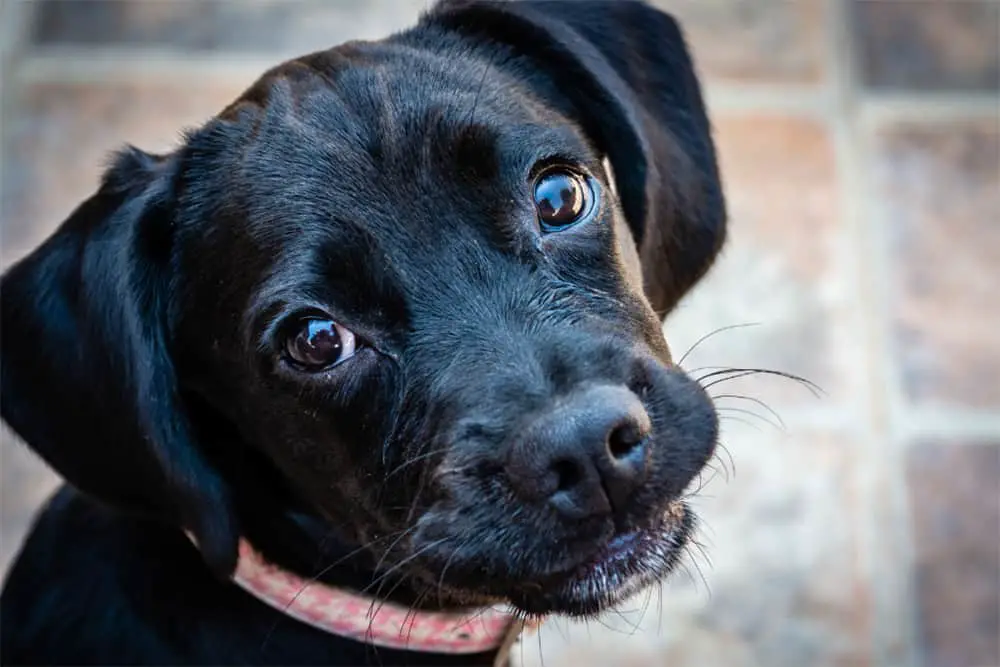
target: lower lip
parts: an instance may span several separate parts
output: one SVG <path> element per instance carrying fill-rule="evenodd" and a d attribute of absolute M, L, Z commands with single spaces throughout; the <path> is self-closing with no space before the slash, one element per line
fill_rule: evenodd
<path fill-rule="evenodd" d="M 553 574 L 525 589 L 523 599 L 515 604 L 530 614 L 564 613 L 573 616 L 586 616 L 595 614 L 639 591 L 669 573 L 676 561 L 687 530 L 688 514 L 683 504 L 677 503 L 669 508 L 655 525 L 614 537 L 602 546 L 600 550 L 578 566 Z"/>
<path fill-rule="evenodd" d="M 644 531 L 634 531 L 614 538 L 594 556 L 573 570 L 569 575 L 569 580 L 583 581 L 613 571 L 624 571 L 641 558 L 644 548 L 652 537 Z"/>
<path fill-rule="evenodd" d="M 626 558 L 634 552 L 639 545 L 641 536 L 639 531 L 633 532 L 618 536 L 611 540 L 605 548 L 600 551 L 596 557 L 591 562 L 595 564 L 605 564 Z"/>
<path fill-rule="evenodd" d="M 639 530 L 614 537 L 599 552 L 569 573 L 569 579 L 580 581 L 614 571 L 624 572 L 630 569 L 639 562 L 665 538 L 673 531 L 673 524 L 677 521 L 682 510 L 672 507 L 664 518 L 664 523 L 658 528 Z"/>

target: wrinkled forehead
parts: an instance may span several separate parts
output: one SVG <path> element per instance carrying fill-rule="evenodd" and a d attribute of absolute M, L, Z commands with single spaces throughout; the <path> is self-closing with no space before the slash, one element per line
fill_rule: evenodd
<path fill-rule="evenodd" d="M 221 197 L 233 197 L 227 208 L 243 209 L 246 221 L 269 226 L 305 205 L 314 208 L 309 217 L 349 215 L 352 208 L 362 208 L 373 223 L 383 214 L 446 194 L 453 198 L 472 185 L 502 186 L 541 159 L 554 157 L 590 164 L 595 158 L 577 127 L 486 61 L 466 63 L 397 45 L 352 46 L 353 58 L 339 56 L 334 67 L 326 58 L 318 69 L 293 62 L 269 74 L 207 129 L 201 143 L 210 146 L 211 175 L 227 182 L 214 191 Z"/>
<path fill-rule="evenodd" d="M 516 244 L 517 230 L 510 227 L 512 209 L 527 205 L 528 179 L 535 164 L 553 158 L 585 164 L 596 173 L 603 167 L 578 128 L 497 70 L 467 62 L 462 65 L 418 51 L 385 47 L 352 60 L 340 58 L 338 67 L 322 70 L 293 63 L 265 77 L 190 144 L 197 159 L 189 160 L 189 196 L 214 203 L 201 212 L 204 224 L 225 226 L 229 246 L 237 245 L 269 266 L 261 271 L 270 276 L 265 293 L 315 275 L 328 283 L 330 275 L 383 285 L 432 268 L 436 257 L 474 247 Z M 390 262 L 397 275 L 389 278 Z"/>

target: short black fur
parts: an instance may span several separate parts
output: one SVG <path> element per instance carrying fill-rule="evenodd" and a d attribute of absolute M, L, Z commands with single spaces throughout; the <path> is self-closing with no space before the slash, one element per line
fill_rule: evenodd
<path fill-rule="evenodd" d="M 379 42 L 348 44 L 279 65 L 170 154 L 154 156 L 130 147 L 117 154 L 97 191 L 40 247 L 5 273 L 0 286 L 2 417 L 67 483 L 41 513 L 4 586 L 0 609 L 0 661 L 4 664 L 491 664 L 493 655 L 449 656 L 380 649 L 321 633 L 275 612 L 229 583 L 242 536 L 271 560 L 308 577 L 422 608 L 461 608 L 507 600 L 527 614 L 593 614 L 668 573 L 679 553 L 659 544 L 626 569 L 608 566 L 583 584 L 573 575 L 616 536 L 662 534 L 682 544 L 694 521 L 678 499 L 714 450 L 716 415 L 702 388 L 672 365 L 660 321 L 708 269 L 725 240 L 725 210 L 708 121 L 682 35 L 673 19 L 639 1 L 444 1 L 412 28 Z M 618 462 L 615 475 L 642 474 L 611 493 L 615 505 L 591 508 L 592 494 L 558 496 L 541 481 L 511 479 L 510 469 L 546 465 L 575 433 L 552 435 L 552 414 L 601 415 L 614 400 L 642 432 L 633 442 L 642 460 Z M 600 201 L 596 217 L 557 234 L 543 234 L 536 223 L 529 186 L 537 172 L 555 164 L 586 175 Z M 353 358 L 321 372 L 305 373 L 283 357 L 284 333 L 301 313 L 324 313 L 355 333 L 361 344 Z"/>

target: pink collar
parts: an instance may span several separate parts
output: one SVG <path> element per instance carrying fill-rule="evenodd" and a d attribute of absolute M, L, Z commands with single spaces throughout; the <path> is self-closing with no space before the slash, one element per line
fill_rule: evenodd
<path fill-rule="evenodd" d="M 246 540 L 240 540 L 237 568 L 233 577 L 234 582 L 250 594 L 283 613 L 315 628 L 383 648 L 447 654 L 469 654 L 498 650 L 498 664 L 506 658 L 506 654 L 525 628 L 525 622 L 512 613 L 491 608 L 461 612 L 418 611 L 407 607 L 306 579 L 265 561 Z"/>

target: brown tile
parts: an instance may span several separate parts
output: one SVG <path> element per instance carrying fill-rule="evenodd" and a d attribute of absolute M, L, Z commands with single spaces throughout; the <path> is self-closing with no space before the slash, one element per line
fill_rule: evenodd
<path fill-rule="evenodd" d="M 907 396 L 916 402 L 989 408 L 1000 406 L 1000 311 L 995 290 L 1000 283 L 1000 227 L 997 223 L 1000 206 L 1000 129 L 994 119 L 933 126 L 914 124 L 883 127 L 877 136 L 875 160 L 879 200 L 885 208 L 890 244 L 890 300 L 899 379 Z"/>
<path fill-rule="evenodd" d="M 39 10 L 33 38 L 40 44 L 117 45 L 204 50 L 230 49 L 243 52 L 253 51 L 297 55 L 327 48 L 348 40 L 377 38 L 408 25 L 416 19 L 418 12 L 430 4 L 425 0 L 239 0 L 198 0 L 160 0 L 153 2 L 136 2 L 132 0 L 45 0 Z"/>
<path fill-rule="evenodd" d="M 858 531 L 862 516 L 855 463 L 860 446 L 849 435 L 795 430 L 786 435 L 758 433 L 724 424 L 722 441 L 728 451 L 719 455 L 731 463 L 730 479 L 714 480 L 696 501 L 702 512 L 708 558 L 700 559 L 711 595 L 686 622 L 699 640 L 689 642 L 684 628 L 675 629 L 665 664 L 693 666 L 711 664 L 848 666 L 870 664 L 870 585 L 862 568 Z M 692 588 L 705 596 L 704 586 L 697 577 Z"/>
<path fill-rule="evenodd" d="M 736 466 L 728 482 L 720 475 L 707 484 L 695 502 L 702 520 L 697 539 L 704 544 L 704 554 L 695 547 L 659 595 L 641 595 L 623 607 L 624 617 L 609 612 L 598 622 L 576 624 L 558 621 L 524 646 L 524 665 L 555 667 L 603 666 L 620 663 L 688 667 L 722 666 L 729 667 L 845 667 L 871 664 L 871 587 L 859 553 L 858 526 L 861 517 L 855 463 L 859 445 L 848 436 L 800 430 L 787 437 L 760 434 L 736 426 L 723 438 Z"/>
<path fill-rule="evenodd" d="M 693 0 L 654 0 L 654 4 L 678 18 L 692 49 L 699 72 L 709 79 L 756 82 L 816 82 L 823 76 L 825 47 L 824 26 L 824 3 L 820 0 Z"/>
<path fill-rule="evenodd" d="M 854 0 L 854 16 L 860 51 L 858 60 L 863 80 L 873 88 L 931 90 L 1000 90 L 1000 5 L 993 0 L 966 0 L 959 2 L 929 2 L 925 0 Z"/>
<path fill-rule="evenodd" d="M 189 2 L 174 0 L 159 2 L 136 2 L 128 0 L 43 0 L 38 6 L 33 27 L 33 41 L 42 44 L 104 45 L 111 44 L 172 45 L 189 48 L 205 48 L 209 45 L 216 2 Z"/>
<path fill-rule="evenodd" d="M 730 214 L 730 236 L 720 261 L 665 325 L 677 358 L 700 337 L 720 327 L 752 323 L 760 326 L 722 332 L 700 344 L 683 365 L 689 369 L 731 366 L 771 369 L 798 374 L 820 385 L 830 395 L 819 403 L 803 387 L 785 379 L 761 376 L 725 382 L 711 389 L 713 393 L 742 393 L 787 404 L 823 407 L 851 395 L 856 383 L 857 338 L 850 330 L 846 319 L 851 307 L 841 249 L 843 231 L 833 151 L 829 135 L 821 123 L 798 118 L 765 115 L 757 116 L 715 115 L 715 131 Z M 754 407 L 734 403 L 732 407 Z"/>
<path fill-rule="evenodd" d="M 1000 444 L 981 444 L 921 443 L 908 451 L 907 476 L 916 554 L 916 581 L 920 635 L 926 667 L 974 667 L 1000 664 Z"/>
<path fill-rule="evenodd" d="M 2 579 L 13 558 L 20 548 L 26 532 L 36 512 L 59 483 L 59 478 L 7 429 L 3 426 L 0 430 L 0 579 Z"/>
<path fill-rule="evenodd" d="M 2 262 L 4 266 L 43 240 L 79 203 L 96 189 L 102 169 L 110 152 L 129 142 L 149 152 L 164 151 L 176 145 L 184 128 L 198 125 L 219 111 L 242 91 L 249 81 L 189 82 L 167 84 L 38 84 L 22 89 L 15 117 L 5 121 L 4 177 L 0 186 L 0 219 L 2 223 Z"/>
<path fill-rule="evenodd" d="M 270 52 L 292 55 L 330 47 L 347 40 L 376 38 L 412 24 L 419 12 L 431 4 L 430 0 L 254 0 L 241 1 L 223 0 L 137 2 L 126 0 L 45 0 L 39 12 L 33 37 L 41 44 L 102 44 Z M 754 0 L 656 0 L 657 5 L 679 17 L 692 43 L 700 70 L 708 77 L 733 80 L 813 82 L 823 74 L 823 0 L 776 0 L 764 3 Z"/>

